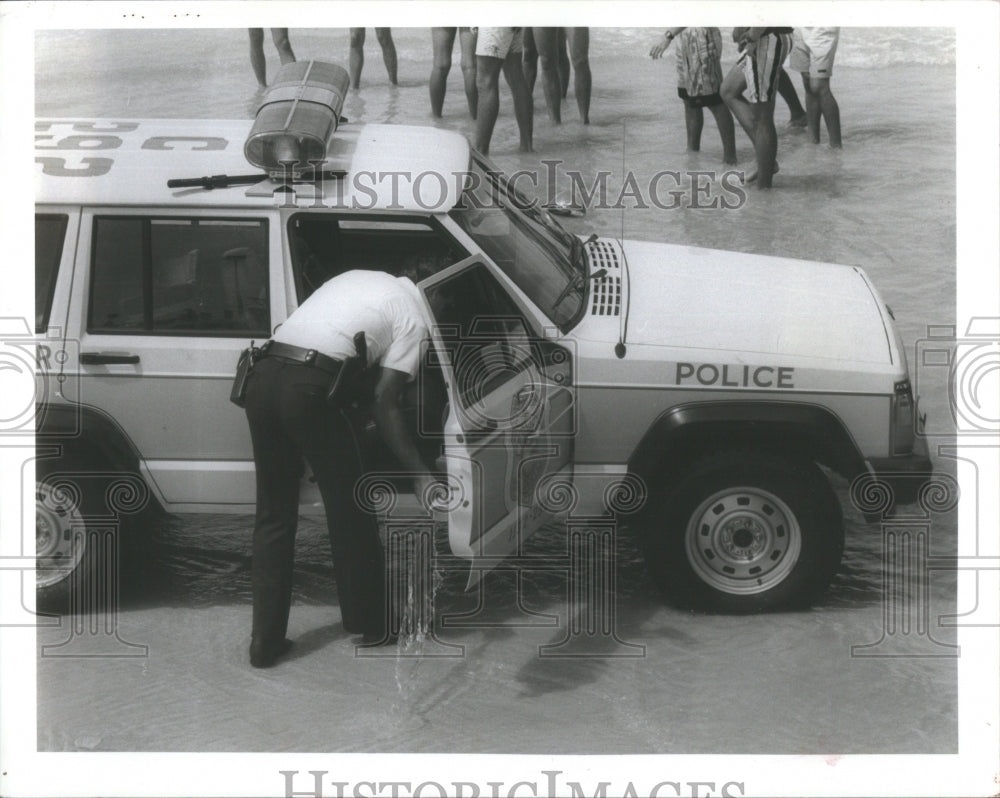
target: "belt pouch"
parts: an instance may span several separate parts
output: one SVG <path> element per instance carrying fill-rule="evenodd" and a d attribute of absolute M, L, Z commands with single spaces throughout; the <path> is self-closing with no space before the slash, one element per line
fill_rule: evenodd
<path fill-rule="evenodd" d="M 245 408 L 246 404 L 245 399 L 249 376 L 262 350 L 256 347 L 252 341 L 250 346 L 241 352 L 238 360 L 229 400 L 240 408 Z"/>

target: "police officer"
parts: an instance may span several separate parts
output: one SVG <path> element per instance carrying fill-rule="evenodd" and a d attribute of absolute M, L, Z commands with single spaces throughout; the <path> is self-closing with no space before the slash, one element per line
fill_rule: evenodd
<path fill-rule="evenodd" d="M 289 615 L 302 460 L 307 461 L 317 481 L 325 507 L 343 625 L 347 631 L 363 635 L 363 643 L 375 645 L 389 641 L 383 554 L 375 516 L 360 507 L 353 492 L 363 469 L 358 430 L 336 400 L 328 402 L 328 392 L 344 361 L 355 355 L 354 335 L 363 331 L 369 365 L 376 368 L 371 412 L 377 428 L 402 466 L 415 475 L 417 497 L 429 496 L 433 481 L 404 422 L 400 407 L 401 392 L 417 374 L 431 325 L 423 299 L 410 276 L 395 277 L 383 272 L 349 271 L 331 279 L 318 288 L 277 330 L 250 375 L 246 391 L 246 411 L 252 438 L 257 485 L 252 567 L 253 619 L 250 661 L 254 667 L 271 667 L 292 645 L 285 637 Z"/>

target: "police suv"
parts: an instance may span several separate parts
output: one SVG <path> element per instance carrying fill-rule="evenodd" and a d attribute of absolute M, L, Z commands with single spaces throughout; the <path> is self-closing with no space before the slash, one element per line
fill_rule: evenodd
<path fill-rule="evenodd" d="M 418 285 L 437 324 L 409 408 L 414 431 L 449 491 L 441 500 L 451 552 L 469 565 L 470 583 L 513 553 L 541 526 L 554 520 L 628 515 L 642 533 L 650 570 L 677 601 L 731 612 L 804 604 L 822 593 L 837 570 L 843 546 L 842 514 L 830 473 L 914 501 L 900 477 L 931 473 L 926 449 L 915 435 L 915 408 L 904 350 L 889 310 L 861 268 L 573 234 L 520 193 L 458 134 L 428 127 L 343 123 L 339 116 L 347 75 L 337 66 L 300 61 L 284 68 L 253 121 L 44 119 L 36 120 L 36 335 L 39 354 L 36 479 L 37 584 L 42 596 L 59 592 L 99 564 L 91 531 L 128 518 L 146 495 L 168 513 L 253 513 L 256 484 L 246 418 L 228 399 L 238 354 L 254 340 L 261 343 L 322 282 L 351 268 L 395 272 L 415 257 L 435 270 Z M 384 513 L 406 505 L 371 498 L 387 485 L 410 485 L 372 435 L 371 477 L 357 495 Z M 308 473 L 303 480 L 303 511 L 322 509 Z"/>

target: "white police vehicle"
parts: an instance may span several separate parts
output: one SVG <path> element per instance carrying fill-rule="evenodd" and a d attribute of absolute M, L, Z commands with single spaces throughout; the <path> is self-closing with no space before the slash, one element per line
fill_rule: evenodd
<path fill-rule="evenodd" d="M 413 403 L 413 422 L 428 456 L 448 476 L 447 518 L 451 551 L 468 562 L 473 580 L 511 553 L 542 524 L 564 515 L 636 511 L 651 569 L 676 599 L 735 612 L 806 603 L 826 588 L 840 561 L 843 541 L 841 508 L 826 471 L 896 490 L 896 501 L 913 501 L 912 476 L 931 473 L 925 446 L 915 436 L 915 409 L 904 351 L 890 312 L 861 268 L 651 243 L 569 235 L 542 209 L 532 208 L 461 135 L 423 127 L 337 124 L 347 76 L 336 66 L 301 61 L 284 69 L 254 121 L 41 119 L 36 122 L 36 325 L 41 367 L 37 424 L 37 582 L 42 593 L 64 590 L 69 575 L 95 567 L 84 529 L 127 517 L 145 492 L 168 513 L 252 513 L 256 489 L 245 414 L 227 400 L 237 356 L 254 339 L 261 342 L 323 281 L 347 269 L 393 270 L 412 256 L 433 262 L 438 272 L 419 284 L 438 323 Z M 304 481 L 303 504 L 321 510 L 314 486 Z M 397 470 L 376 451 L 375 472 Z"/>

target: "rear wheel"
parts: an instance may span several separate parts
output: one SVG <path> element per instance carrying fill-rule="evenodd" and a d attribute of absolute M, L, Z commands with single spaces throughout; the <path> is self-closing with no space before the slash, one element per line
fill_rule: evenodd
<path fill-rule="evenodd" d="M 84 558 L 87 537 L 82 533 L 85 528 L 77 496 L 65 486 L 39 481 L 36 485 L 36 587 L 39 599 L 53 599 L 64 593 L 70 576 L 80 565 Z"/>
<path fill-rule="evenodd" d="M 87 580 L 87 590 L 106 590 L 117 585 L 118 573 L 101 573 L 98 568 L 118 570 L 117 550 L 124 528 L 133 514 L 144 508 L 149 494 L 138 478 L 123 472 L 102 470 L 100 462 L 75 451 L 56 458 L 42 458 L 36 461 L 35 512 L 36 516 L 36 602 L 40 608 L 58 611 L 67 608 L 71 591 L 78 580 Z"/>
<path fill-rule="evenodd" d="M 732 612 L 748 612 L 807 605 L 825 590 L 840 563 L 843 545 L 843 527 L 839 505 L 822 472 L 812 462 L 787 459 L 770 453 L 739 450 L 715 454 L 697 462 L 652 503 L 644 527 L 648 563 L 656 579 L 671 598 L 682 605 Z"/>

